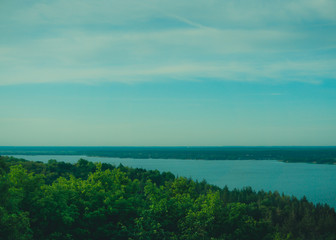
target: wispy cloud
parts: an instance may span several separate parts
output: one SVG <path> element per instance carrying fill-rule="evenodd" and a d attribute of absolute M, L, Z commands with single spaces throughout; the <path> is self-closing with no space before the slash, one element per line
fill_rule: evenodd
<path fill-rule="evenodd" d="M 299 0 L 295 1 L 287 0 L 277 0 L 273 1 L 261 0 L 248 0 L 242 1 L 230 0 L 224 1 L 216 0 L 212 1 L 196 0 L 191 3 L 188 1 L 179 1 L 175 0 L 167 1 L 159 1 L 145 0 L 141 1 L 133 0 L 116 1 L 102 0 L 98 3 L 94 1 L 88 1 L 74 0 L 70 2 L 65 0 L 49 1 L 41 1 L 37 0 L 24 3 L 13 0 L 11 4 L 7 4 L 15 14 L 10 18 L 12 21 L 36 24 L 46 24 L 46 23 L 71 25 L 72 24 L 105 23 L 124 24 L 136 21 L 145 21 L 151 18 L 161 16 L 165 13 L 183 19 L 192 24 L 194 23 L 201 25 L 215 24 L 225 26 L 226 23 L 233 24 L 242 24 L 250 26 L 254 24 L 258 26 L 261 24 L 281 24 L 285 23 L 296 24 L 301 22 L 324 21 L 336 21 L 335 13 L 336 3 L 332 0 Z"/>
<path fill-rule="evenodd" d="M 194 2 L 169 1 L 155 2 L 149 0 L 141 1 L 102 1 L 98 3 L 90 1 L 58 1 L 46 2 L 37 0 L 22 5 L 15 2 L 5 5 L 0 19 L 2 23 L 1 27 L 3 34 L 0 38 L 0 85 L 31 83 L 66 82 L 90 83 L 105 82 L 124 82 L 159 81 L 163 79 L 186 80 L 211 79 L 231 81 L 297 81 L 317 83 L 327 79 L 336 79 L 335 37 L 336 5 L 334 1 L 242 1 L 210 1 L 198 0 Z M 325 24 L 323 28 L 311 27 L 319 24 Z"/>

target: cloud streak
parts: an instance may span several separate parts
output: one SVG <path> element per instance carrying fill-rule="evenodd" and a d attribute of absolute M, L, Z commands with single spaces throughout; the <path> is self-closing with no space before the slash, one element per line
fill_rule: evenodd
<path fill-rule="evenodd" d="M 212 79 L 230 81 L 263 81 L 267 82 L 296 81 L 314 83 L 322 82 L 326 79 L 335 79 L 336 47 L 335 15 L 336 5 L 334 1 L 275 1 L 271 3 L 266 1 L 261 5 L 260 1 L 208 1 L 198 0 L 192 4 L 182 1 L 160 1 L 160 3 L 148 0 L 142 1 L 100 1 L 98 5 L 90 1 L 60 1 L 33 1 L 24 5 L 6 5 L 3 10 L 5 14 L 0 17 L 4 34 L 0 39 L 0 85 L 59 82 L 70 82 L 94 84 L 101 82 L 136 82 L 170 80 L 201 80 Z M 319 25 L 325 27 L 313 27 Z"/>

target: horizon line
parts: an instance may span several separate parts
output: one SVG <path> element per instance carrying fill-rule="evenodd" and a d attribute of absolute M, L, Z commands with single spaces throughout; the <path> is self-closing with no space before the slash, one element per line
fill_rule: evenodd
<path fill-rule="evenodd" d="M 129 148 L 222 148 L 237 147 L 246 148 L 250 147 L 254 147 L 258 148 L 258 147 L 262 148 L 281 147 L 299 147 L 297 148 L 304 147 L 332 147 L 336 147 L 336 145 L 268 145 L 221 145 L 223 146 L 215 145 L 208 145 L 210 146 L 203 145 L 205 146 L 199 145 L 189 146 L 185 145 L 181 146 L 138 146 L 116 145 L 112 146 L 104 145 L 93 145 L 79 146 L 73 145 L 69 146 L 45 145 L 36 145 L 32 146 L 26 145 L 0 145 L 0 147 L 33 147 L 31 148 L 38 147 L 56 147 L 54 148 L 63 147 L 90 147 L 95 148 L 93 147 L 114 148 L 124 148 L 122 147 Z"/>

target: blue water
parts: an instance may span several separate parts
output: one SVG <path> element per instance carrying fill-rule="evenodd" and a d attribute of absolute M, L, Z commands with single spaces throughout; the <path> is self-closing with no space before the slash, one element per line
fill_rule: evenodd
<path fill-rule="evenodd" d="M 271 160 L 218 160 L 214 161 L 204 160 L 188 160 L 166 159 L 126 159 L 102 157 L 97 157 L 58 155 L 39 155 L 35 156 L 23 155 L 15 155 L 15 157 L 30 160 L 46 162 L 50 159 L 55 159 L 59 161 L 74 163 L 81 158 L 94 162 L 99 162 L 110 163 L 116 165 L 122 164 L 126 166 L 141 168 L 152 170 L 156 169 L 160 171 L 169 171 L 179 176 L 191 177 L 193 179 L 201 180 L 205 179 L 208 183 L 223 187 L 227 185 L 229 189 L 240 188 L 247 186 L 251 186 L 254 190 L 276 191 L 301 198 L 305 195 L 309 201 L 316 203 L 326 203 L 335 208 L 336 208 L 336 165 L 324 165 L 301 163 L 287 163 Z"/>

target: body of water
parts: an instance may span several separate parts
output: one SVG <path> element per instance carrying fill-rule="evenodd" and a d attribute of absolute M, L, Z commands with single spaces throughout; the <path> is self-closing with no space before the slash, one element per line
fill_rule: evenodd
<path fill-rule="evenodd" d="M 309 201 L 316 203 L 326 203 L 335 208 L 336 208 L 336 165 L 324 165 L 301 163 L 287 163 L 271 160 L 217 160 L 213 161 L 207 160 L 189 160 L 167 159 L 126 159 L 102 157 L 73 156 L 63 155 L 39 155 L 35 156 L 27 155 L 15 155 L 14 157 L 30 160 L 46 162 L 50 159 L 55 159 L 59 161 L 74 163 L 81 158 L 94 162 L 102 162 L 117 165 L 122 164 L 126 166 L 137 168 L 142 168 L 150 170 L 169 171 L 176 175 L 181 176 L 190 177 L 195 180 L 201 180 L 205 179 L 208 183 L 223 187 L 227 185 L 229 189 L 240 188 L 250 186 L 255 190 L 276 191 L 301 198 L 305 195 Z"/>

